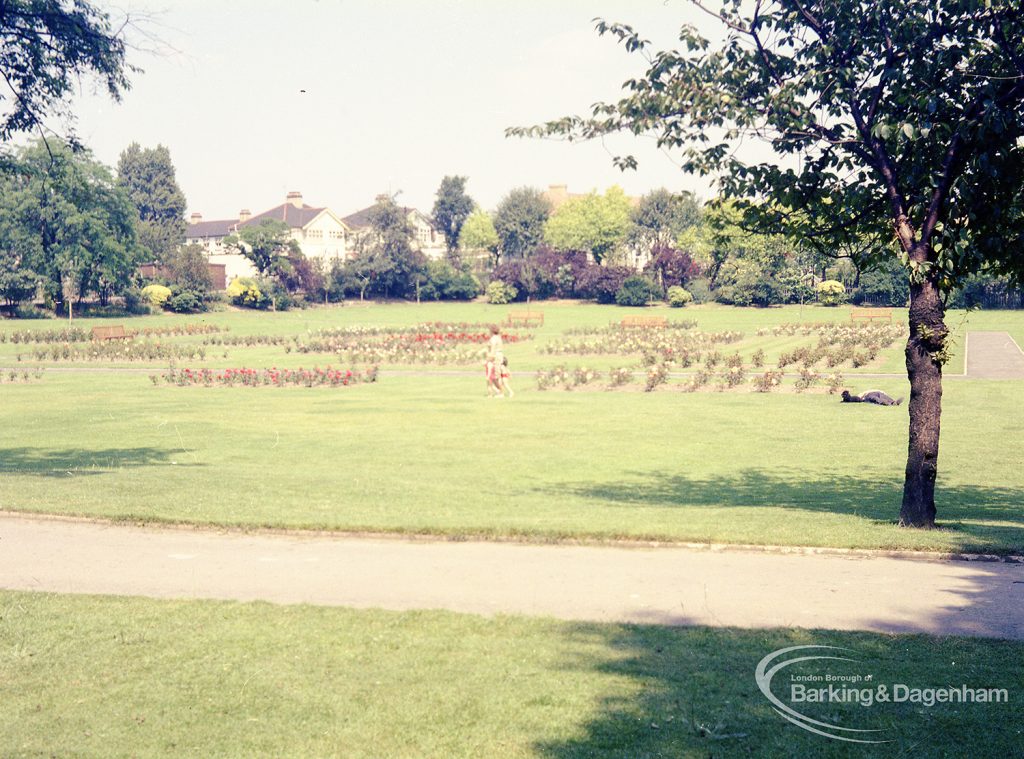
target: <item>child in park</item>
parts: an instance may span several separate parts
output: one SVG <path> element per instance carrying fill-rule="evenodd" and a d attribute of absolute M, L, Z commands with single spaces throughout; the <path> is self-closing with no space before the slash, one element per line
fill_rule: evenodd
<path fill-rule="evenodd" d="M 500 371 L 497 367 L 493 358 L 489 355 L 486 360 L 485 365 L 485 374 L 487 386 L 487 398 L 500 397 L 502 393 L 500 382 Z"/>
<path fill-rule="evenodd" d="M 500 392 L 507 392 L 508 397 L 512 398 L 514 394 L 509 381 L 510 377 L 510 373 L 508 367 L 508 361 L 507 357 L 502 357 L 500 368 L 498 371 L 499 374 Z"/>

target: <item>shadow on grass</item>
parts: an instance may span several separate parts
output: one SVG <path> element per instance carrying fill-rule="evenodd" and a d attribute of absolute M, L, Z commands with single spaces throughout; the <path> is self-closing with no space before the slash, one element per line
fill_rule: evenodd
<path fill-rule="evenodd" d="M 619 482 L 566 482 L 544 492 L 549 495 L 566 493 L 618 505 L 631 504 L 652 507 L 707 507 L 711 508 L 750 507 L 790 509 L 861 516 L 883 523 L 894 523 L 902 497 L 902 480 L 896 480 L 890 474 L 826 477 L 814 477 L 798 471 L 746 469 L 732 474 L 706 478 L 689 477 L 685 475 L 636 472 L 635 479 Z M 940 522 L 973 519 L 1013 522 L 1024 530 L 1024 488 L 967 486 L 942 486 L 940 481 L 936 494 Z"/>
<path fill-rule="evenodd" d="M 0 475 L 24 475 L 46 477 L 81 477 L 99 475 L 126 468 L 179 465 L 193 467 L 202 465 L 195 462 L 180 460 L 192 452 L 187 450 L 146 447 L 95 449 L 55 449 L 21 447 L 0 449 Z"/>
<path fill-rule="evenodd" d="M 802 711 L 839 726 L 878 729 L 889 743 L 876 746 L 846 744 L 807 732 L 778 716 L 756 686 L 754 671 L 762 657 L 788 646 L 827 645 L 849 648 L 860 663 L 855 671 L 873 674 L 875 683 L 906 683 L 916 688 L 954 681 L 977 687 L 1004 687 L 1015 693 L 1024 674 L 1024 643 L 810 630 L 671 629 L 642 626 L 578 626 L 574 630 L 569 643 L 580 650 L 598 643 L 606 653 L 600 660 L 581 656 L 566 664 L 567 678 L 575 671 L 597 672 L 620 685 L 596 704 L 592 717 L 570 738 L 535 744 L 537 753 L 550 759 L 598 759 L 616 757 L 843 756 L 946 756 L 950 742 L 970 735 L 976 756 L 998 756 L 1015 753 L 1018 739 L 1013 695 L 1006 704 L 937 704 L 929 710 L 914 704 L 880 704 L 871 710 L 855 703 L 832 703 L 815 711 L 815 704 Z M 788 683 L 773 683 L 772 692 L 784 698 Z M 837 671 L 826 666 L 806 670 L 815 673 Z"/>

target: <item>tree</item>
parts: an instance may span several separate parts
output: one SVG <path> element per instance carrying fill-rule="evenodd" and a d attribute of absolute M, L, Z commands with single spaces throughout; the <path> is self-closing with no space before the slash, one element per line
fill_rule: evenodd
<path fill-rule="evenodd" d="M 595 262 L 599 264 L 618 250 L 625 240 L 629 230 L 631 206 L 622 189 L 614 185 L 602 196 L 594 192 L 567 201 L 554 212 L 545 225 L 544 240 L 558 250 L 580 250 L 589 252 Z"/>
<path fill-rule="evenodd" d="M 569 117 L 535 128 L 511 130 L 514 134 L 559 134 L 582 140 L 621 130 L 655 135 L 660 146 L 681 150 L 684 170 L 716 176 L 727 196 L 743 199 L 746 221 L 796 237 L 836 242 L 869 230 L 886 231 L 866 258 L 899 258 L 908 270 L 910 298 L 906 365 L 911 386 L 908 454 L 899 522 L 903 526 L 934 527 L 943 366 L 949 351 L 943 299 L 969 273 L 988 269 L 1024 281 L 1024 257 L 1019 252 L 1024 233 L 1024 14 L 1019 0 L 970 0 L 937 3 L 933 0 L 754 0 L 725 0 L 717 16 L 728 34 L 720 47 L 714 47 L 688 25 L 679 34 L 686 51 L 649 52 L 647 44 L 629 27 L 598 22 L 598 32 L 615 35 L 628 50 L 642 52 L 651 63 L 645 75 L 630 81 L 620 102 L 595 105 L 592 118 Z M 780 160 L 753 163 L 738 145 L 746 137 L 766 142 Z M 634 157 L 615 159 L 620 167 L 636 166 Z"/>
<path fill-rule="evenodd" d="M 138 236 L 140 244 L 150 251 L 150 257 L 156 261 L 164 261 L 167 256 L 184 242 L 187 224 L 185 220 L 186 200 L 175 178 L 175 171 L 168 149 L 162 145 L 149 149 L 142 149 L 138 143 L 132 143 L 120 156 L 117 168 L 118 184 L 126 189 L 139 214 Z"/>
<path fill-rule="evenodd" d="M 261 219 L 259 223 L 240 227 L 237 233 L 226 237 L 223 242 L 225 247 L 233 247 L 250 261 L 262 277 L 276 276 L 287 265 L 288 255 L 300 250 L 298 244 L 292 237 L 288 225 L 283 221 L 265 218 Z"/>
<path fill-rule="evenodd" d="M 639 204 L 631 211 L 632 226 L 628 236 L 628 242 L 634 248 L 641 251 L 650 251 L 658 247 L 673 246 L 679 237 L 689 229 L 701 224 L 702 210 L 700 204 L 691 192 L 673 193 L 663 187 L 650 192 L 642 197 Z"/>
<path fill-rule="evenodd" d="M 93 160 L 87 150 L 74 151 L 64 143 L 51 140 L 48 144 L 39 141 L 14 152 L 12 167 L 4 178 L 3 201 L 0 206 L 5 245 L 17 253 L 22 269 L 38 273 L 43 279 L 48 293 L 59 303 L 68 303 L 94 291 L 105 304 L 111 295 L 121 291 L 131 283 L 140 257 L 135 231 L 136 212 L 125 192 L 116 183 L 108 168 Z"/>
<path fill-rule="evenodd" d="M 474 202 L 465 191 L 467 178 L 458 176 L 445 176 L 436 194 L 436 199 L 433 207 L 431 221 L 435 228 L 441 231 L 445 238 L 449 260 L 453 265 L 458 265 L 457 256 L 460 234 L 464 224 L 474 209 Z"/>
<path fill-rule="evenodd" d="M 498 252 L 499 239 L 490 215 L 480 208 L 476 208 L 467 218 L 460 231 L 459 244 L 462 250 L 468 252 L 476 252 L 487 251 L 492 257 L 492 263 L 496 265 Z"/>
<path fill-rule="evenodd" d="M 213 281 L 210 273 L 207 255 L 204 247 L 197 244 L 188 244 L 172 250 L 166 254 L 163 259 L 162 270 L 165 274 L 169 283 L 177 285 L 182 288 L 197 293 L 201 297 L 213 289 Z"/>
<path fill-rule="evenodd" d="M 404 297 L 414 292 L 418 282 L 422 281 L 426 271 L 426 257 L 412 247 L 413 231 L 408 219 L 407 211 L 397 205 L 394 197 L 384 194 L 377 196 L 377 201 L 369 214 L 370 229 L 357 245 L 357 252 L 350 268 L 355 277 L 362 283 L 361 298 L 368 289 L 387 297 Z"/>
<path fill-rule="evenodd" d="M 500 254 L 504 258 L 524 258 L 534 251 L 544 238 L 544 227 L 550 215 L 550 207 L 540 191 L 530 187 L 522 187 L 510 191 L 500 202 L 493 219 L 495 230 L 499 239 Z"/>
<path fill-rule="evenodd" d="M 6 143 L 16 134 L 31 131 L 44 131 L 44 119 L 51 114 L 70 120 L 67 102 L 79 89 L 82 79 L 97 78 L 116 102 L 130 86 L 126 75 L 125 42 L 112 28 L 108 15 L 85 0 L 5 0 L 0 15 L 0 98 L 4 105 L 0 119 L 0 142 Z"/>

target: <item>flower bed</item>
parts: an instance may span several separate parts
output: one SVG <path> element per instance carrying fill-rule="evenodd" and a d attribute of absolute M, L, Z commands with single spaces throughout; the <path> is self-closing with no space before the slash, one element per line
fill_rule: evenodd
<path fill-rule="evenodd" d="M 700 361 L 703 353 L 714 346 L 739 341 L 744 337 L 740 332 L 707 333 L 676 328 L 628 328 L 611 327 L 586 332 L 584 337 L 577 339 L 558 340 L 539 347 L 539 352 L 555 355 L 631 355 L 646 356 L 645 365 L 652 365 L 660 361 L 668 361 L 685 367 Z"/>
<path fill-rule="evenodd" d="M 477 330 L 472 324 L 466 329 L 445 329 L 454 325 L 431 323 L 408 328 L 351 328 L 317 331 L 305 342 L 296 344 L 296 351 L 302 353 L 334 353 L 345 363 L 469 364 L 479 362 L 486 353 L 491 334 L 489 330 Z M 532 339 L 532 335 L 505 330 L 501 334 L 504 344 L 513 344 L 522 340 Z"/>
<path fill-rule="evenodd" d="M 55 362 L 66 361 L 145 361 L 179 359 L 205 359 L 205 350 L 200 346 L 144 341 L 117 341 L 92 342 L 84 344 L 71 344 L 67 343 L 33 348 L 31 356 L 34 360 Z M 17 360 L 22 361 L 22 354 L 17 354 Z"/>
<path fill-rule="evenodd" d="M 221 370 L 182 368 L 171 366 L 161 375 L 152 374 L 150 378 L 154 385 L 164 383 L 177 386 L 234 387 L 345 387 L 355 384 L 376 382 L 379 368 L 375 366 L 366 369 L 335 369 L 331 367 L 307 369 L 292 369 L 272 367 L 268 369 L 236 368 Z"/>
<path fill-rule="evenodd" d="M 31 343 L 52 344 L 92 342 L 92 335 L 90 330 L 78 327 L 31 330 L 17 330 L 9 334 L 0 332 L 0 343 L 9 342 L 13 344 L 27 344 Z M 204 323 L 189 323 L 166 327 L 147 327 L 142 329 L 125 331 L 125 338 L 167 336 L 198 335 L 219 332 L 228 328 Z"/>

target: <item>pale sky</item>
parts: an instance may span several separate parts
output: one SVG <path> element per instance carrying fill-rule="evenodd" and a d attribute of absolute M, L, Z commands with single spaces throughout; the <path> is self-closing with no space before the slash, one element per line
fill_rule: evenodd
<path fill-rule="evenodd" d="M 589 144 L 504 138 L 504 129 L 587 111 L 594 101 L 617 99 L 622 81 L 643 71 L 643 59 L 593 31 L 593 17 L 629 23 L 661 47 L 675 47 L 679 25 L 690 22 L 707 29 L 708 19 L 683 0 L 516 0 L 510 3 L 487 0 L 307 0 L 226 2 L 222 0 L 136 0 L 118 7 L 97 0 L 116 19 L 127 13 L 144 16 L 141 26 L 163 43 L 161 53 L 133 50 L 129 61 L 145 70 L 132 76 L 133 87 L 120 104 L 85 94 L 76 105 L 78 135 L 102 162 L 113 166 L 128 143 L 168 146 L 190 211 L 200 211 L 205 219 L 235 218 L 242 207 L 257 213 L 283 202 L 287 191 L 298 190 L 309 205 L 328 207 L 343 216 L 370 205 L 379 192 L 401 192 L 398 201 L 429 213 L 443 175 L 467 175 L 469 192 L 482 207 L 493 209 L 504 194 L 515 187 L 566 184 L 576 193 L 618 184 L 635 196 L 661 186 L 711 196 L 707 180 L 682 174 L 672 158 L 654 149 L 653 142 L 626 136 Z M 639 171 L 622 173 L 611 164 L 612 153 L 633 153 L 640 161 Z"/>

